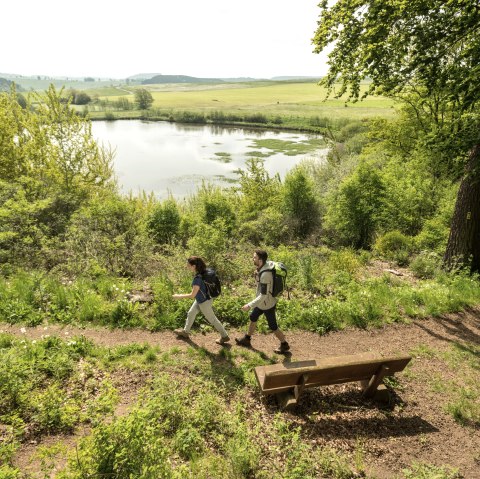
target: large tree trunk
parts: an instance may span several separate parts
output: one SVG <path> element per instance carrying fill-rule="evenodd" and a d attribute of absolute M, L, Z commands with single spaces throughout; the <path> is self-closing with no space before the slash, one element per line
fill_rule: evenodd
<path fill-rule="evenodd" d="M 444 258 L 444 264 L 447 269 L 451 269 L 457 267 L 470 267 L 472 272 L 480 272 L 480 143 L 470 150 L 469 159 L 466 166 L 465 175 L 461 183 L 458 194 L 451 226 L 449 238 Z"/>

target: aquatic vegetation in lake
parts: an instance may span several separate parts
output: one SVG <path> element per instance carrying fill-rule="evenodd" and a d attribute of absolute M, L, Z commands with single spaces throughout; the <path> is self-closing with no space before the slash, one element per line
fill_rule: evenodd
<path fill-rule="evenodd" d="M 232 156 L 230 153 L 226 152 L 216 152 L 215 154 L 215 158 L 211 158 L 216 161 L 220 161 L 224 163 L 230 163 L 232 160 Z"/>
<path fill-rule="evenodd" d="M 257 158 L 267 158 L 273 155 L 276 152 L 270 151 L 272 152 L 263 152 L 259 151 L 255 150 L 257 151 L 246 152 L 245 156 Z"/>
<path fill-rule="evenodd" d="M 273 139 L 257 139 L 253 140 L 254 146 L 256 148 L 265 148 L 270 150 L 274 153 L 282 153 L 288 156 L 294 156 L 302 154 L 310 153 L 314 151 L 325 147 L 325 141 L 321 138 L 313 138 L 308 140 L 296 141 Z"/>

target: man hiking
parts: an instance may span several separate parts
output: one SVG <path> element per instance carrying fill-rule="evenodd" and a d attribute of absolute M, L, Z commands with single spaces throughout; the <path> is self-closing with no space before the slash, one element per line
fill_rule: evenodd
<path fill-rule="evenodd" d="M 255 250 L 253 257 L 253 262 L 256 268 L 255 276 L 257 287 L 256 291 L 257 295 L 255 299 L 240 308 L 244 311 L 252 310 L 250 314 L 250 322 L 247 334 L 243 337 L 234 339 L 238 345 L 246 347 L 251 347 L 251 337 L 256 329 L 257 321 L 263 313 L 268 321 L 268 325 L 273 334 L 280 340 L 280 346 L 273 351 L 279 354 L 288 353 L 290 347 L 283 333 L 278 327 L 276 319 L 276 310 L 277 298 L 272 295 L 274 282 L 273 278 L 272 267 L 267 260 L 268 256 L 267 252 L 263 250 Z"/>

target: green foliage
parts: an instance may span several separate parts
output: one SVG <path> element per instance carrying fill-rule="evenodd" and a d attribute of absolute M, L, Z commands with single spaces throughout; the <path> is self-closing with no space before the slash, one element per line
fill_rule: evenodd
<path fill-rule="evenodd" d="M 72 399 L 67 397 L 66 393 L 55 383 L 37 395 L 31 405 L 33 411 L 31 419 L 37 428 L 47 433 L 58 432 L 71 432 L 76 423 L 78 423 L 80 410 L 80 405 Z"/>
<path fill-rule="evenodd" d="M 362 162 L 351 176 L 342 181 L 337 192 L 333 193 L 329 201 L 328 209 L 325 219 L 325 224 L 329 229 L 338 234 L 338 239 L 341 244 L 351 245 L 357 248 L 369 248 L 383 211 L 385 186 L 381 176 L 377 171 L 374 164 Z"/>
<path fill-rule="evenodd" d="M 147 229 L 156 242 L 160 244 L 170 243 L 175 239 L 178 234 L 180 226 L 181 218 L 177 204 L 173 199 L 169 199 L 155 206 L 147 219 Z"/>
<path fill-rule="evenodd" d="M 433 252 L 426 251 L 422 251 L 411 260 L 409 267 L 416 277 L 424 279 L 433 278 L 440 271 L 441 267 L 441 257 Z"/>
<path fill-rule="evenodd" d="M 218 219 L 209 224 L 205 223 L 200 223 L 196 226 L 194 235 L 187 242 L 188 249 L 194 254 L 205 258 L 209 264 L 216 266 L 221 264 L 224 253 L 227 249 L 228 242 L 225 223 L 222 220 Z"/>
<path fill-rule="evenodd" d="M 461 475 L 457 469 L 452 468 L 448 466 L 436 466 L 432 464 L 416 462 L 414 462 L 410 468 L 403 470 L 404 478 L 407 479 L 461 479 Z"/>
<path fill-rule="evenodd" d="M 13 95 L 0 94 L 0 221 L 0 260 L 18 264 L 40 265 L 45 259 L 49 268 L 59 260 L 55 242 L 64 234 L 71 215 L 94 191 L 112 186 L 112 153 L 97 146 L 92 136 L 91 124 L 75 114 L 68 104 L 62 104 L 60 94 L 51 87 L 44 96 L 38 98 L 39 103 L 35 110 L 31 108 L 21 109 Z"/>
<path fill-rule="evenodd" d="M 241 194 L 239 215 L 241 220 L 253 220 L 263 210 L 271 206 L 276 206 L 280 199 L 280 181 L 278 177 L 271 178 L 264 167 L 263 160 L 252 158 L 246 159 L 246 170 L 239 170 L 239 191 Z"/>
<path fill-rule="evenodd" d="M 152 106 L 154 100 L 152 95 L 148 90 L 144 88 L 139 88 L 141 89 L 136 89 L 134 94 L 136 105 L 137 103 L 138 108 L 142 110 L 146 110 Z"/>
<path fill-rule="evenodd" d="M 10 465 L 4 464 L 0 464 L 0 477 L 3 479 L 20 479 L 22 475 L 21 471 L 19 469 L 8 466 Z"/>
<path fill-rule="evenodd" d="M 288 215 L 288 224 L 292 235 L 301 239 L 305 238 L 311 233 L 318 222 L 318 209 L 316 200 L 313 189 L 313 185 L 306 173 L 302 168 L 295 168 L 286 175 L 283 190 L 283 200 L 286 214 Z"/>
<path fill-rule="evenodd" d="M 474 271 L 478 270 L 480 262 L 476 239 L 478 235 L 478 171 L 479 123 L 478 106 L 480 98 L 476 68 L 480 59 L 480 40 L 475 30 L 468 27 L 480 24 L 480 13 L 473 2 L 460 3 L 443 0 L 433 0 L 429 2 L 414 2 L 392 1 L 386 10 L 383 2 L 378 0 L 360 0 L 353 9 L 350 0 L 341 0 L 330 5 L 326 0 L 320 4 L 321 14 L 314 40 L 317 53 L 334 43 L 333 49 L 329 53 L 329 72 L 321 81 L 331 92 L 339 80 L 341 86 L 334 91 L 339 97 L 347 92 L 355 100 L 361 97 L 360 84 L 364 79 L 369 78 L 369 87 L 363 96 L 376 92 L 399 98 L 404 106 L 404 116 L 412 119 L 411 125 L 400 129 L 396 138 L 407 139 L 406 143 L 398 140 L 397 145 L 407 155 L 413 144 L 416 151 L 424 153 L 424 163 L 434 178 L 463 179 L 452 225 L 453 231 L 447 246 L 444 261 L 449 267 L 454 267 L 459 261 Z M 464 222 L 466 212 L 472 215 L 471 221 Z M 408 132 L 412 132 L 414 140 L 408 139 Z M 409 233 L 416 234 L 420 228 Z"/>
<path fill-rule="evenodd" d="M 415 238 L 415 242 L 418 249 L 423 250 L 430 250 L 443 255 L 448 239 L 455 201 L 455 197 L 457 193 L 457 188 L 455 184 L 451 187 L 445 190 L 445 194 L 439 199 L 438 206 L 434 216 L 426 220 L 423 225 L 422 229 Z"/>
<path fill-rule="evenodd" d="M 412 250 L 412 245 L 413 243 L 412 238 L 408 237 L 397 230 L 398 231 L 391 231 L 377 238 L 374 245 L 374 251 L 384 258 L 390 260 L 396 261 L 400 266 L 407 264 Z"/>
<path fill-rule="evenodd" d="M 226 192 L 217 187 L 203 183 L 199 189 L 193 201 L 194 203 L 193 208 L 198 213 L 203 223 L 212 224 L 219 219 L 223 223 L 226 233 L 230 236 L 236 225 L 235 203 L 237 198 L 230 195 Z"/>
<path fill-rule="evenodd" d="M 92 412 L 101 410 L 104 414 L 112 409 L 107 403 L 112 404 L 115 399 L 111 392 L 107 395 L 103 393 L 98 395 L 98 400 L 104 401 L 102 406 L 96 404 L 97 398 L 87 389 L 83 389 L 86 370 L 86 362 L 80 360 L 93 352 L 92 347 L 82 338 L 73 338 L 67 341 L 63 341 L 55 337 L 46 336 L 39 340 L 31 341 L 12 339 L 6 335 L 2 337 L 0 352 L 0 409 L 3 415 L 2 421 L 13 426 L 19 436 L 23 435 L 23 424 L 29 424 L 29 431 L 39 434 L 71 431 L 76 424 L 87 419 L 84 407 L 90 412 L 90 420 L 95 417 Z M 92 378 L 90 382 L 93 389 L 104 389 L 96 378 Z M 68 383 L 68 393 L 66 388 Z"/>
<path fill-rule="evenodd" d="M 342 85 L 337 94 L 342 95 L 349 86 L 351 95 L 358 99 L 360 92 L 360 82 L 367 77 L 371 80 L 370 92 L 377 91 L 392 93 L 407 89 L 413 84 L 421 85 L 431 94 L 441 91 L 448 94 L 445 100 L 454 99 L 462 103 L 462 110 L 473 107 L 480 97 L 471 90 L 477 81 L 471 66 L 479 63 L 479 37 L 472 31 L 465 35 L 468 25 L 479 23 L 479 11 L 472 5 L 467 8 L 442 0 L 435 0 L 428 4 L 394 1 L 388 10 L 381 1 L 373 0 L 360 1 L 353 10 L 347 0 L 330 5 L 325 2 L 320 3 L 321 12 L 319 24 L 313 41 L 318 53 L 331 43 L 336 43 L 329 54 L 330 69 L 322 83 L 332 89 L 340 76 Z M 444 51 L 450 51 L 449 59 L 445 59 Z M 404 55 L 406 48 L 413 55 Z M 361 8 L 363 15 L 356 15 Z"/>
<path fill-rule="evenodd" d="M 109 192 L 104 193 L 92 199 L 78 210 L 73 216 L 68 232 L 68 238 L 66 242 L 66 248 L 69 255 L 69 264 L 73 272 L 89 272 L 94 275 L 98 272 L 110 273 L 124 275 L 141 274 L 146 268 L 144 259 L 149 250 L 149 243 L 142 234 L 136 202 Z"/>

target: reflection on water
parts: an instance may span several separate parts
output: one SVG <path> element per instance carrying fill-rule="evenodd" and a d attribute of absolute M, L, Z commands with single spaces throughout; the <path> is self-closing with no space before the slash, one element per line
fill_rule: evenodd
<path fill-rule="evenodd" d="M 266 170 L 272 175 L 278 173 L 283 178 L 286 172 L 304 158 L 323 158 L 327 152 L 326 148 L 307 154 L 288 156 L 282 153 L 276 153 L 254 145 L 255 139 L 274 139 L 299 142 L 311 139 L 313 135 L 226 127 L 215 125 L 194 125 L 163 122 L 149 122 L 137 120 L 123 120 L 114 122 L 96 121 L 92 124 L 93 135 L 98 141 L 115 149 L 115 169 L 122 191 L 136 193 L 142 190 L 153 193 L 160 198 L 165 198 L 170 194 L 176 197 L 184 197 L 196 191 L 203 181 L 207 181 L 224 186 L 231 185 L 239 176 L 234 172 L 244 167 L 249 152 L 258 151 L 271 156 L 264 158 Z M 229 162 L 222 161 L 228 155 Z"/>

